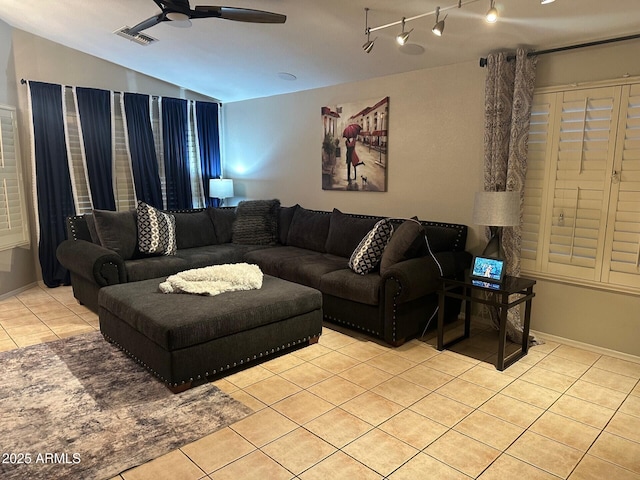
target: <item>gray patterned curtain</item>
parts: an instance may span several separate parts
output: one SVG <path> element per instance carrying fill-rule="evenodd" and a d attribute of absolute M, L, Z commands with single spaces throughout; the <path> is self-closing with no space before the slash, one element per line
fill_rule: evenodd
<path fill-rule="evenodd" d="M 524 194 L 524 183 L 527 167 L 527 153 L 531 107 L 535 82 L 536 56 L 528 57 L 525 50 L 519 49 L 514 60 L 508 61 L 506 53 L 491 54 L 487 58 L 488 69 L 485 87 L 484 175 L 484 191 L 520 191 L 520 206 L 522 218 L 522 202 Z M 516 276 L 520 275 L 521 226 L 503 228 L 502 240 L 505 253 L 508 275 Z M 522 338 L 522 325 L 519 308 L 513 308 L 508 311 L 507 335 L 512 341 L 520 343 Z M 497 324 L 497 313 L 492 311 L 492 320 Z"/>

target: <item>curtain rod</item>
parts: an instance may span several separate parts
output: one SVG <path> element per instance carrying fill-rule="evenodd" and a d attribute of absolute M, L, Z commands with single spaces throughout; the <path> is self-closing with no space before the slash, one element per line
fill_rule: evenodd
<path fill-rule="evenodd" d="M 526 54 L 529 57 L 564 51 L 600 45 L 624 41 L 636 39 L 640 38 L 640 34 L 634 34 L 625 36 L 589 42 L 573 45 L 538 51 L 533 51 Z M 488 58 L 484 57 L 480 58 L 479 65 L 481 67 L 486 67 Z M 512 61 L 517 57 L 511 55 L 507 57 L 507 61 Z"/>

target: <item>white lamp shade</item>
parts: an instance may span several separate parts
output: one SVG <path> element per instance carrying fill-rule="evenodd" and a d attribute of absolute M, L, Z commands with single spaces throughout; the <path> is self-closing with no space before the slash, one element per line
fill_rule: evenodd
<path fill-rule="evenodd" d="M 520 192 L 509 191 L 507 192 L 476 192 L 475 197 L 472 223 L 487 226 L 515 226 L 520 224 Z"/>
<path fill-rule="evenodd" d="M 212 198 L 217 198 L 221 199 L 233 197 L 234 193 L 233 180 L 231 179 L 209 179 L 209 196 Z"/>

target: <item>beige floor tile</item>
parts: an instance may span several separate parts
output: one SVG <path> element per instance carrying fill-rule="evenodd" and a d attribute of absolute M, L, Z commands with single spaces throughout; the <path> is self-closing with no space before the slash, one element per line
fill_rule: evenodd
<path fill-rule="evenodd" d="M 218 388 L 224 392 L 229 394 L 235 392 L 239 390 L 238 386 L 230 382 L 225 378 L 219 378 L 212 381 L 211 383 Z"/>
<path fill-rule="evenodd" d="M 291 353 L 301 359 L 307 361 L 328 353 L 332 351 L 332 349 L 318 343 L 316 343 L 295 351 Z"/>
<path fill-rule="evenodd" d="M 520 377 L 520 379 L 543 387 L 561 393 L 563 393 L 576 381 L 577 377 L 573 377 L 548 370 L 538 366 L 543 360 L 524 373 Z"/>
<path fill-rule="evenodd" d="M 216 480 L 262 480 L 266 479 L 273 480 L 288 480 L 295 477 L 292 473 L 260 451 L 255 451 L 243 457 L 215 472 L 210 477 Z"/>
<path fill-rule="evenodd" d="M 400 377 L 429 390 L 436 390 L 453 379 L 453 376 L 426 366 L 424 364 L 420 364 L 402 373 Z"/>
<path fill-rule="evenodd" d="M 68 316 L 75 315 L 73 311 L 61 304 L 54 306 L 45 304 L 35 307 L 31 307 L 32 312 L 38 316 L 41 320 L 46 321 Z"/>
<path fill-rule="evenodd" d="M 210 473 L 221 468 L 230 463 L 254 451 L 256 447 L 246 440 L 233 430 L 227 427 L 222 429 L 199 440 L 181 448 L 181 451 L 185 454 L 206 473 Z"/>
<path fill-rule="evenodd" d="M 594 367 L 634 378 L 637 380 L 640 379 L 640 363 L 633 362 L 607 356 L 602 356 L 594 365 Z"/>
<path fill-rule="evenodd" d="M 341 408 L 372 425 L 376 426 L 382 423 L 401 411 L 404 408 L 400 405 L 372 392 L 366 392 L 343 404 Z"/>
<path fill-rule="evenodd" d="M 585 424 L 551 412 L 545 412 L 529 429 L 529 431 L 539 434 L 583 452 L 587 451 L 600 433 L 600 429 L 589 426 Z"/>
<path fill-rule="evenodd" d="M 336 374 L 353 367 L 361 362 L 353 357 L 334 351 L 313 359 L 309 362 L 332 373 Z"/>
<path fill-rule="evenodd" d="M 436 393 L 447 397 L 470 406 L 476 408 L 493 396 L 496 392 L 480 386 L 466 381 L 459 378 L 455 378 L 448 383 L 439 388 Z"/>
<path fill-rule="evenodd" d="M 569 477 L 569 480 L 601 480 L 605 479 L 626 480 L 640 480 L 640 475 L 596 457 L 587 454 L 580 462 L 573 472 Z"/>
<path fill-rule="evenodd" d="M 505 450 L 524 432 L 524 428 L 518 426 L 494 416 L 480 411 L 474 411 L 455 426 L 454 430 L 477 440 L 499 450 Z"/>
<path fill-rule="evenodd" d="M 423 449 L 445 433 L 449 428 L 410 410 L 404 410 L 382 424 L 378 428 L 383 431 L 408 444 L 420 450 Z"/>
<path fill-rule="evenodd" d="M 263 447 L 262 451 L 270 457 L 296 475 L 301 473 L 330 455 L 336 451 L 336 448 L 303 428 L 299 428 Z"/>
<path fill-rule="evenodd" d="M 575 379 L 579 378 L 583 374 L 590 368 L 590 365 L 573 361 L 565 358 L 552 355 L 549 355 L 536 364 L 536 366 L 557 373 L 571 377 Z"/>
<path fill-rule="evenodd" d="M 52 333 L 52 330 L 45 324 L 41 322 L 22 326 L 11 326 L 4 328 L 11 338 L 20 337 L 35 335 L 39 335 L 48 333 Z"/>
<path fill-rule="evenodd" d="M 500 391 L 513 381 L 513 377 L 506 374 L 493 368 L 489 369 L 480 364 L 463 373 L 459 378 L 491 390 L 495 392 Z"/>
<path fill-rule="evenodd" d="M 20 336 L 12 337 L 13 341 L 20 347 L 25 347 L 38 344 L 57 340 L 59 339 L 55 334 L 51 332 L 52 333 L 45 333 L 32 335 Z"/>
<path fill-rule="evenodd" d="M 388 351 L 389 350 L 373 342 L 355 342 L 338 349 L 339 352 L 348 355 L 361 361 L 365 362 Z"/>
<path fill-rule="evenodd" d="M 37 316 L 27 309 L 23 310 L 17 311 L 15 315 L 9 315 L 10 311 L 5 314 L 5 318 L 0 318 L 0 325 L 6 330 L 20 327 L 37 325 L 42 324 L 41 320 Z"/>
<path fill-rule="evenodd" d="M 18 346 L 13 340 L 9 339 L 4 339 L 6 340 L 0 340 L 0 352 L 2 352 L 12 350 L 18 348 Z"/>
<path fill-rule="evenodd" d="M 442 372 L 453 376 L 457 376 L 472 368 L 478 362 L 470 362 L 468 358 L 454 353 L 445 351 L 439 355 L 433 357 L 422 363 L 422 365 Z"/>
<path fill-rule="evenodd" d="M 350 400 L 363 393 L 365 389 L 339 376 L 334 376 L 308 388 L 308 391 L 330 402 L 335 405 L 340 405 L 345 402 Z"/>
<path fill-rule="evenodd" d="M 256 446 L 261 447 L 270 442 L 294 430 L 297 426 L 296 424 L 279 413 L 269 408 L 258 411 L 229 426 L 236 432 Z"/>
<path fill-rule="evenodd" d="M 361 364 L 340 373 L 339 376 L 365 389 L 370 389 L 392 377 L 390 374 L 367 364 Z"/>
<path fill-rule="evenodd" d="M 561 395 L 561 393 L 551 389 L 525 381 L 517 379 L 502 390 L 500 393 L 528 403 L 537 407 L 545 409 L 554 403 Z"/>
<path fill-rule="evenodd" d="M 506 451 L 506 453 L 537 467 L 565 479 L 583 456 L 583 452 L 570 447 L 535 433 L 527 431 L 520 437 Z"/>
<path fill-rule="evenodd" d="M 371 389 L 371 391 L 405 407 L 407 407 L 421 399 L 430 393 L 430 391 L 413 383 L 398 377 L 394 377 Z"/>
<path fill-rule="evenodd" d="M 281 373 L 280 376 L 293 383 L 303 388 L 307 388 L 334 375 L 330 372 L 310 363 L 305 363 Z"/>
<path fill-rule="evenodd" d="M 559 478 L 547 472 L 506 454 L 503 454 L 490 465 L 478 478 L 480 480 L 505 480 L 509 479 L 526 480 L 556 480 Z"/>
<path fill-rule="evenodd" d="M 613 417 L 604 430 L 604 431 L 624 438 L 640 444 L 640 418 L 635 416 L 629 415 L 618 411 Z"/>
<path fill-rule="evenodd" d="M 473 408 L 444 396 L 437 393 L 432 393 L 409 408 L 411 410 L 439 423 L 448 427 L 452 427 L 473 411 Z"/>
<path fill-rule="evenodd" d="M 89 325 L 85 325 L 83 326 L 58 328 L 52 329 L 55 334 L 60 338 L 65 338 L 73 336 L 87 333 L 96 331 L 95 329 Z"/>
<path fill-rule="evenodd" d="M 514 379 L 519 377 L 525 372 L 534 366 L 521 361 L 522 359 L 507 367 L 504 371 L 500 372 L 505 375 Z M 497 371 L 495 368 L 495 363 L 487 363 L 485 360 L 480 366 L 493 369 Z"/>
<path fill-rule="evenodd" d="M 272 408 L 298 424 L 303 425 L 334 408 L 333 404 L 307 391 L 300 391 L 272 405 Z"/>
<path fill-rule="evenodd" d="M 521 427 L 528 428 L 544 411 L 543 409 L 500 393 L 487 401 L 486 403 L 479 407 L 479 410 L 490 414 Z"/>
<path fill-rule="evenodd" d="M 616 409 L 620 406 L 627 396 L 625 393 L 605 387 L 581 380 L 579 380 L 567 390 L 566 394 L 597 404 L 610 409 Z"/>
<path fill-rule="evenodd" d="M 554 403 L 549 409 L 549 411 L 568 417 L 591 426 L 601 429 L 605 427 L 615 412 L 615 411 L 568 395 L 564 395 Z"/>
<path fill-rule="evenodd" d="M 272 372 L 277 374 L 304 363 L 304 360 L 297 356 L 289 354 L 286 354 L 268 361 L 261 364 L 262 367 Z"/>
<path fill-rule="evenodd" d="M 625 393 L 629 393 L 635 386 L 638 380 L 629 376 L 598 368 L 594 366 L 587 371 L 581 378 L 582 380 Z M 597 366 L 602 359 L 595 363 Z"/>
<path fill-rule="evenodd" d="M 336 447 L 341 448 L 372 429 L 372 425 L 345 411 L 340 408 L 336 408 L 306 424 L 305 428 Z"/>
<path fill-rule="evenodd" d="M 640 444 L 603 431 L 587 454 L 589 454 L 632 471 L 636 474 L 640 474 Z"/>
<path fill-rule="evenodd" d="M 252 384 L 270 377 L 274 375 L 274 373 L 266 369 L 260 365 L 258 365 L 242 370 L 225 377 L 225 379 L 240 388 L 244 388 Z"/>
<path fill-rule="evenodd" d="M 389 480 L 415 480 L 423 478 L 428 478 L 436 480 L 468 480 L 471 478 L 428 455 L 423 453 L 419 453 L 389 476 Z"/>
<path fill-rule="evenodd" d="M 354 337 L 337 332 L 328 333 L 325 335 L 321 335 L 319 342 L 320 344 L 329 348 L 333 350 L 338 349 L 345 346 L 353 343 L 357 341 Z"/>
<path fill-rule="evenodd" d="M 133 469 L 120 473 L 125 480 L 174 480 L 179 478 L 183 480 L 198 480 L 206 474 L 199 468 L 184 454 L 178 450 L 176 450 Z"/>
<path fill-rule="evenodd" d="M 477 477 L 488 466 L 500 455 L 500 451 L 478 441 L 452 430 L 450 430 L 429 446 L 423 451 L 427 454 L 473 478 Z"/>
<path fill-rule="evenodd" d="M 620 412 L 635 416 L 636 417 L 640 417 L 640 397 L 630 395 L 622 404 L 619 409 Z"/>
<path fill-rule="evenodd" d="M 413 362 L 390 352 L 375 357 L 367 361 L 367 364 L 393 375 L 397 375 L 417 365 Z"/>
<path fill-rule="evenodd" d="M 415 363 L 420 363 L 426 360 L 441 353 L 438 350 L 421 342 L 416 340 L 412 340 L 392 350 L 393 353 Z"/>
<path fill-rule="evenodd" d="M 0 341 L 6 340 L 10 340 L 10 337 L 8 333 L 0 326 Z"/>
<path fill-rule="evenodd" d="M 630 393 L 631 395 L 640 396 L 640 382 L 638 382 L 635 386 Z"/>
<path fill-rule="evenodd" d="M 26 308 L 22 302 L 14 296 L 15 297 L 11 297 L 1 300 L 0 301 L 0 319 L 4 318 L 3 313 L 22 309 Z"/>
<path fill-rule="evenodd" d="M 379 480 L 384 477 L 342 452 L 339 451 L 324 460 L 303 473 L 298 477 L 302 480 L 325 480 L 329 479 L 334 480 Z"/>
<path fill-rule="evenodd" d="M 267 407 L 267 405 L 254 397 L 243 390 L 237 390 L 237 389 L 232 392 L 227 392 L 232 397 L 246 406 L 250 408 L 255 412 L 263 409 Z"/>
<path fill-rule="evenodd" d="M 551 357 L 559 357 L 580 363 L 592 366 L 601 356 L 600 354 L 586 350 L 566 345 L 559 345 L 548 355 Z"/>
<path fill-rule="evenodd" d="M 384 476 L 388 475 L 418 453 L 418 450 L 410 446 L 388 434 L 378 429 L 374 429 L 343 448 L 344 452 Z"/>
<path fill-rule="evenodd" d="M 279 376 L 273 376 L 252 384 L 245 388 L 244 391 L 267 405 L 270 405 L 283 399 L 300 391 L 300 387 Z"/>

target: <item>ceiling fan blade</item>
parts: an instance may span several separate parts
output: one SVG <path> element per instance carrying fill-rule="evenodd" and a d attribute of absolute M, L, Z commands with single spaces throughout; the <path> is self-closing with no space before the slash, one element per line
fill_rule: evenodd
<path fill-rule="evenodd" d="M 236 21 L 255 23 L 285 23 L 286 19 L 285 15 L 264 11 L 242 8 L 215 6 L 196 6 L 192 13 L 192 18 L 205 18 L 210 17 L 221 18 Z"/>
<path fill-rule="evenodd" d="M 141 22 L 128 30 L 129 34 L 134 34 L 138 33 L 159 23 L 165 20 L 165 15 L 163 11 L 155 16 L 149 18 Z"/>

